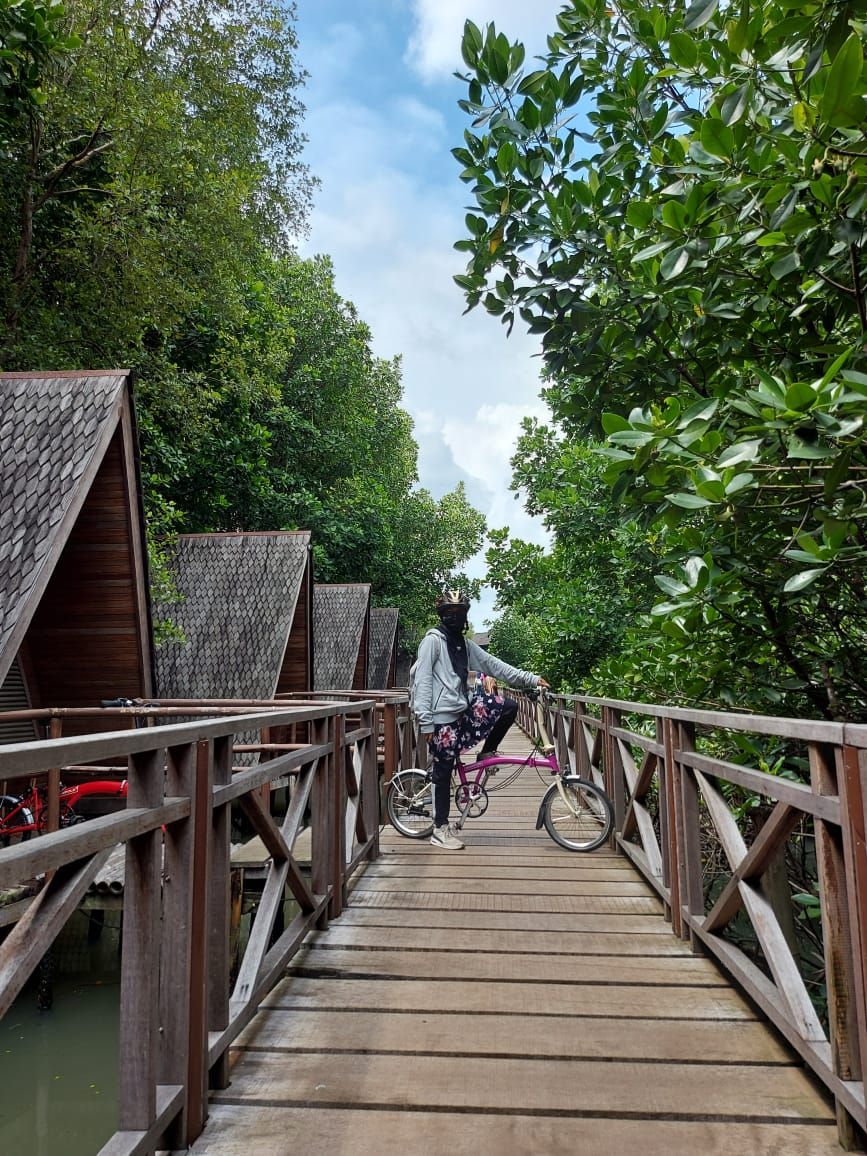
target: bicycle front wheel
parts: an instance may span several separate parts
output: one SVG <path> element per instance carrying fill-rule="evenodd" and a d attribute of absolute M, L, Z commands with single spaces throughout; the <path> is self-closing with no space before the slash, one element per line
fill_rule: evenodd
<path fill-rule="evenodd" d="M 544 802 L 543 820 L 547 832 L 554 841 L 567 850 L 585 852 L 594 850 L 604 844 L 609 837 L 613 826 L 613 812 L 611 804 L 604 792 L 593 783 L 585 780 L 573 778 L 569 780 L 563 779 L 551 787 Z"/>
<path fill-rule="evenodd" d="M 433 799 L 432 784 L 425 772 L 417 769 L 410 769 L 396 773 L 389 785 L 386 800 L 386 808 L 389 820 L 399 833 L 409 838 L 422 839 L 430 836 L 434 828 L 433 813 Z"/>

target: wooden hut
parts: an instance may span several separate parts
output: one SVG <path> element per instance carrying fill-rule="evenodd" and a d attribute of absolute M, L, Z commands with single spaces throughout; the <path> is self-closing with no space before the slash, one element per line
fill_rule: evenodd
<path fill-rule="evenodd" d="M 318 691 L 364 689 L 368 687 L 368 653 L 370 626 L 370 584 L 317 584 L 314 589 L 314 689 Z"/>
<path fill-rule="evenodd" d="M 162 643 L 156 654 L 156 684 L 159 698 L 242 698 L 271 699 L 277 694 L 310 690 L 312 672 L 312 588 L 310 534 L 306 530 L 181 535 L 169 564 L 180 600 L 157 607 L 158 616 L 169 619 L 183 632 L 184 641 Z"/>
<path fill-rule="evenodd" d="M 370 614 L 370 634 L 368 684 L 369 689 L 384 690 L 395 687 L 396 669 L 397 629 L 399 612 L 397 608 L 372 608 Z"/>
<path fill-rule="evenodd" d="M 0 710 L 24 709 L 29 706 L 91 707 L 108 697 L 149 697 L 152 693 L 152 655 L 146 553 L 140 495 L 137 442 L 128 371 L 0 373 Z M 35 733 L 30 723 L 20 726 L 4 724 L 0 741 L 31 739 Z M 66 721 L 63 733 L 94 729 L 92 720 Z M 129 726 L 127 720 L 103 720 L 103 729 Z"/>

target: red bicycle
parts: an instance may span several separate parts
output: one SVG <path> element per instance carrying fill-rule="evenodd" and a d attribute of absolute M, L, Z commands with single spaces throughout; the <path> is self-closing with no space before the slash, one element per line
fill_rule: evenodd
<path fill-rule="evenodd" d="M 33 833 L 41 834 L 46 831 L 48 819 L 48 798 L 47 785 L 33 786 L 25 795 L 0 795 L 0 847 L 7 846 L 12 838 L 29 839 Z M 113 797 L 127 797 L 127 781 L 93 780 L 60 789 L 60 827 L 64 828 L 84 821 L 84 817 L 76 812 L 75 807 L 82 798 L 97 795 Z"/>

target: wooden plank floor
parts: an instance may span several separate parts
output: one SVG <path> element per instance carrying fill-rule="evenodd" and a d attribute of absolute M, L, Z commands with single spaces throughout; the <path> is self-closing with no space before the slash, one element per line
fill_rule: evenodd
<path fill-rule="evenodd" d="M 367 1156 L 562 1154 L 600 1156 L 635 1150 L 646 1156 L 694 1153 L 823 1156 L 839 1153 L 833 1110 L 798 1061 L 710 960 L 694 956 L 669 932 L 656 897 L 624 859 L 603 851 L 584 856 L 561 851 L 534 824 L 543 783 L 527 768 L 513 785 L 492 795 L 488 813 L 465 828 L 466 851 L 448 852 L 383 831 L 382 857 L 355 880 L 349 907 L 339 921 L 313 939 L 238 1042 L 229 1088 L 212 1096 L 210 1121 L 192 1151 L 199 1156 L 282 1156 L 289 1153 Z M 524 736 L 516 735 L 509 752 L 528 750 Z"/>

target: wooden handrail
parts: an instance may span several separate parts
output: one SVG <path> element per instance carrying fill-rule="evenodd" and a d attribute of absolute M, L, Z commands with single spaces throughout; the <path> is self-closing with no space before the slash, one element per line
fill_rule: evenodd
<path fill-rule="evenodd" d="M 613 801 L 615 822 L 612 844 L 634 864 L 660 896 L 674 932 L 716 958 L 798 1052 L 836 1099 L 840 1141 L 847 1150 L 864 1144 L 867 1047 L 867 726 L 682 708 L 578 695 L 547 695 L 543 713 L 562 762 L 604 786 Z M 798 961 L 787 942 L 771 890 L 762 886 L 764 874 L 785 851 L 786 842 L 803 819 L 813 824 L 816 842 L 817 886 L 821 909 L 828 1004 L 828 1030 L 823 1027 L 813 1007 Z M 807 748 L 811 781 L 798 782 L 728 760 L 719 753 L 726 732 L 776 737 Z M 720 784 L 740 787 L 775 803 L 761 831 L 748 846 Z M 731 879 L 710 909 L 706 905 L 702 874 L 702 840 L 713 840 L 726 858 Z M 770 971 L 770 977 L 722 933 L 730 919 L 741 910 L 748 916 Z M 519 723 L 537 739 L 535 703 L 524 697 L 519 706 Z M 624 716 L 643 719 L 641 731 L 624 725 Z M 696 750 L 711 732 L 715 749 Z"/>
<path fill-rule="evenodd" d="M 106 1155 L 187 1147 L 201 1131 L 207 1116 L 207 1089 L 227 1084 L 227 1051 L 312 929 L 324 927 L 343 910 L 349 876 L 360 861 L 377 857 L 380 820 L 377 736 L 385 722 L 396 727 L 401 701 L 378 704 L 370 694 L 347 700 L 245 704 L 243 713 L 213 707 L 211 716 L 176 724 L 0 746 L 0 781 L 127 758 L 128 809 L 0 850 L 0 880 L 12 883 L 44 874 L 46 882 L 0 947 L 0 1013 L 7 1009 L 117 843 L 126 845 L 125 903 L 121 969 L 120 1128 L 103 1150 Z M 273 856 L 236 984 L 229 986 L 229 815 L 233 802 L 242 805 Z M 233 739 L 244 732 L 294 728 L 308 727 L 309 743 L 264 743 L 273 758 L 232 772 Z M 264 785 L 282 775 L 291 774 L 291 801 L 283 821 L 275 821 L 259 793 Z M 311 868 L 308 880 L 294 858 L 294 847 L 306 812 L 311 816 Z M 299 905 L 299 913 L 276 939 L 274 927 L 287 888 Z M 403 732 L 392 735 L 391 748 L 410 752 Z"/>

